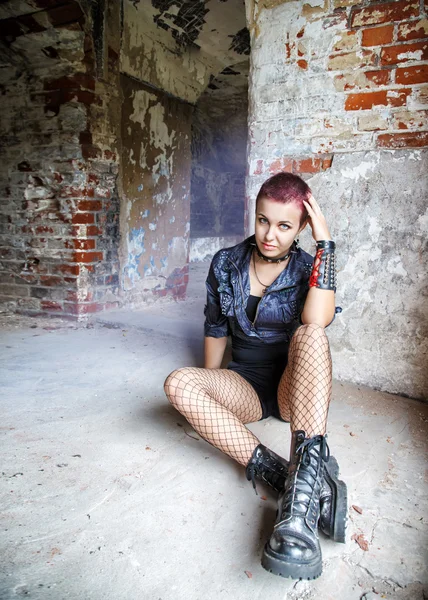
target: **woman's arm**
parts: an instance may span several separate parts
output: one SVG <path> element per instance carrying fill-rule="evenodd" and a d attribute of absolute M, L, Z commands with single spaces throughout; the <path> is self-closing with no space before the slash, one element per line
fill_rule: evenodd
<path fill-rule="evenodd" d="M 221 365 L 226 347 L 227 343 L 227 337 L 222 337 L 218 338 L 212 337 L 205 337 L 204 350 L 205 359 L 204 362 L 204 368 L 209 369 L 219 369 Z"/>
<path fill-rule="evenodd" d="M 335 294 L 333 290 L 327 290 L 311 287 L 309 290 L 301 316 L 301 320 L 303 324 L 316 324 L 325 327 L 330 324 L 333 319 L 335 312 Z"/>
<path fill-rule="evenodd" d="M 301 319 L 304 324 L 317 324 L 324 328 L 330 324 L 334 317 L 335 313 L 335 294 L 334 290 L 328 289 L 322 289 L 318 287 L 310 287 L 301 316 Z M 312 230 L 313 237 L 317 242 L 331 240 L 331 236 L 324 216 L 318 204 L 311 194 L 307 202 L 304 202 L 308 212 L 308 222 Z"/>

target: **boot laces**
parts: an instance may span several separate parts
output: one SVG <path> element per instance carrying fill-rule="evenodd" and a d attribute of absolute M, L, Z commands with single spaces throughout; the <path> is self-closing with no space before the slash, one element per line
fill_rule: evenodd
<path fill-rule="evenodd" d="M 306 465 L 304 466 L 309 466 L 311 461 L 311 456 L 310 452 L 315 446 L 319 445 L 320 449 L 319 453 L 324 462 L 328 462 L 330 456 L 330 452 L 326 437 L 324 436 L 318 435 L 311 438 L 306 439 L 300 443 L 296 450 L 296 453 L 302 455 L 302 462 Z"/>

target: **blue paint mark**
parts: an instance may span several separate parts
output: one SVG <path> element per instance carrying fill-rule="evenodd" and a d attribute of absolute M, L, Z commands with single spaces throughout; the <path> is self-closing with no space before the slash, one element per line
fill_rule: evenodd
<path fill-rule="evenodd" d="M 175 222 L 175 216 L 172 216 L 169 221 L 170 223 L 171 224 Z"/>
<path fill-rule="evenodd" d="M 138 189 L 139 192 L 143 191 L 144 187 L 143 184 L 140 184 L 137 189 Z"/>
<path fill-rule="evenodd" d="M 152 267 L 155 267 L 155 261 L 153 256 L 150 256 L 150 263 Z"/>
<path fill-rule="evenodd" d="M 141 215 L 142 218 L 147 218 L 149 216 L 150 212 L 147 208 Z"/>
<path fill-rule="evenodd" d="M 168 257 L 167 256 L 160 259 L 162 266 L 163 267 L 167 267 L 168 263 Z"/>
<path fill-rule="evenodd" d="M 129 235 L 129 242 L 133 249 L 132 251 L 128 252 L 128 263 L 124 268 L 124 273 L 130 280 L 134 284 L 136 280 L 141 279 L 141 275 L 139 272 L 140 261 L 141 257 L 146 251 L 144 246 L 145 230 L 142 228 L 131 228 Z"/>

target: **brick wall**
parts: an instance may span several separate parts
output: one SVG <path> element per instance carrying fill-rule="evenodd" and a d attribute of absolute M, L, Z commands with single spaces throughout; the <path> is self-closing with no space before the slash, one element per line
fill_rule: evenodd
<path fill-rule="evenodd" d="M 428 75 L 427 4 L 417 1 L 324 0 L 301 3 L 270 0 L 264 3 L 246 3 L 252 39 L 252 63 L 250 76 L 249 153 L 249 174 L 247 186 L 247 231 L 252 230 L 255 197 L 261 183 L 271 174 L 283 170 L 291 170 L 307 179 L 324 210 L 338 245 L 339 284 L 338 299 L 344 310 L 329 332 L 333 350 L 336 376 L 416 397 L 427 397 L 428 384 L 425 363 L 426 348 L 422 340 L 428 329 L 420 299 L 425 293 L 423 256 L 427 235 L 426 188 L 428 129 Z M 310 236 L 306 233 L 307 250 L 313 251 Z"/>
<path fill-rule="evenodd" d="M 11 308 L 21 312 L 66 315 L 76 317 L 117 304 L 118 268 L 117 248 L 118 242 L 117 154 L 112 113 L 117 107 L 117 53 L 113 36 L 111 45 L 106 51 L 106 65 L 96 65 L 93 30 L 90 17 L 75 0 L 58 5 L 41 2 L 4 3 L 0 10 L 0 35 L 4 43 L 0 73 L 1 93 L 1 133 L 2 141 L 0 171 L 2 185 L 0 191 L 1 213 L 0 263 L 1 301 Z M 104 16 L 105 40 L 109 28 L 117 27 L 119 15 L 109 12 Z M 96 71 L 102 68 L 102 77 Z"/>

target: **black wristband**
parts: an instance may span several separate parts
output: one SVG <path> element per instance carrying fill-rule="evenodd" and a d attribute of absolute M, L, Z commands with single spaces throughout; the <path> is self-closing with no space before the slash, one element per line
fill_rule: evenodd
<path fill-rule="evenodd" d="M 317 241 L 316 245 L 316 249 L 330 249 L 334 250 L 336 246 L 335 242 L 331 240 L 323 240 L 321 241 Z"/>

